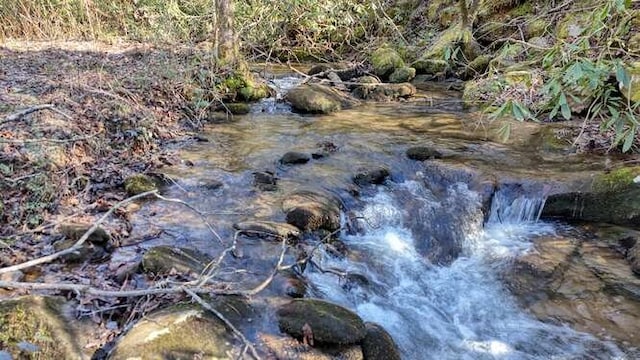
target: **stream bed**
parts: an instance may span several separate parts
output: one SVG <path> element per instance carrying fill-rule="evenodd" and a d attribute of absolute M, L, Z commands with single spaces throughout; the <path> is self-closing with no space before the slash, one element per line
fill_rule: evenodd
<path fill-rule="evenodd" d="M 293 114 L 285 104 L 271 100 L 254 105 L 252 113 L 208 125 L 203 140 L 182 150 L 179 155 L 183 162 L 165 171 L 173 181 L 164 191 L 165 196 L 186 200 L 205 213 L 223 239 L 234 238 L 233 224 L 247 220 L 285 221 L 280 203 L 287 194 L 301 190 L 323 191 L 335 195 L 342 203 L 344 230 L 336 237 L 344 249 L 338 253 L 322 246 L 314 258 L 317 266 L 309 266 L 302 275 L 306 288 L 305 296 L 323 298 L 356 311 L 364 320 L 379 323 L 392 335 L 405 359 L 631 359 L 638 355 L 635 343 L 581 331 L 570 323 L 542 321 L 527 310 L 505 284 L 504 277 L 514 259 L 533 250 L 535 239 L 576 233 L 576 228 L 564 223 L 538 220 L 545 195 L 545 186 L 603 168 L 604 159 L 557 152 L 547 152 L 535 145 L 535 126 L 525 125 L 513 132 L 510 144 L 496 142 L 474 114 L 463 112 L 455 93 L 422 93 L 423 101 L 368 105 L 323 116 Z M 150 201 L 134 215 L 134 232 L 162 231 L 156 240 L 121 248 L 116 257 L 138 257 L 142 248 L 160 245 L 190 247 L 214 256 L 224 249 L 198 217 L 177 204 Z M 239 239 L 241 255 L 225 264 L 230 280 L 249 286 L 258 283 L 271 270 L 281 248 L 278 243 L 253 239 Z M 381 185 L 356 186 L 352 178 L 358 171 L 383 166 L 391 173 Z M 422 162 L 408 159 L 404 152 L 413 145 L 437 148 L 441 158 Z M 306 165 L 284 165 L 278 160 L 291 150 L 315 155 Z M 265 192 L 254 185 L 256 172 L 271 172 L 277 179 L 277 188 Z M 260 331 L 277 332 L 270 314 L 246 330 L 252 340 Z M 266 305 L 282 295 L 276 282 L 259 296 Z M 517 187 L 501 185 L 514 183 L 525 184 Z"/>

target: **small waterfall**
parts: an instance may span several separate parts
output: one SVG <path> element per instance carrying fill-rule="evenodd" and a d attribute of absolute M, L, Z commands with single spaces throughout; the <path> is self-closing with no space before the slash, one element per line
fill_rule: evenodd
<path fill-rule="evenodd" d="M 314 286 L 311 296 L 323 297 L 353 309 L 365 320 L 379 323 L 391 333 L 401 349 L 404 360 L 435 359 L 624 359 L 624 354 L 614 345 L 562 326 L 540 322 L 521 310 L 498 278 L 495 263 L 506 262 L 505 258 L 526 247 L 532 236 L 554 231 L 551 225 L 536 221 L 543 198 L 513 196 L 509 191 L 497 192 L 494 202 L 492 218 L 484 227 L 475 226 L 477 214 L 470 214 L 471 209 L 480 213 L 476 205 L 478 197 L 462 183 L 445 184 L 445 198 L 416 187 L 416 182 L 407 182 L 380 188 L 378 193 L 367 200 L 366 206 L 356 215 L 368 219 L 361 234 L 342 236 L 352 254 L 347 258 L 336 257 L 329 253 L 322 253 L 318 260 L 322 267 L 342 269 L 354 277 L 341 278 L 312 269 L 307 274 Z M 458 257 L 445 266 L 433 265 L 419 250 L 420 238 L 442 225 L 439 209 L 463 212 L 451 215 L 458 220 L 451 223 L 464 229 L 466 236 L 464 250 Z M 419 232 L 410 228 L 417 220 L 425 222 Z M 414 194 L 410 202 L 406 194 Z"/>
<path fill-rule="evenodd" d="M 514 224 L 536 222 L 539 220 L 550 189 L 546 184 L 540 189 L 526 191 L 519 185 L 503 185 L 493 196 L 488 223 Z"/>

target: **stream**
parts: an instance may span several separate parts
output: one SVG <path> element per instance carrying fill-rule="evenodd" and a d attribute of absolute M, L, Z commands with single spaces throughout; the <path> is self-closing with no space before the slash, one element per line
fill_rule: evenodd
<path fill-rule="evenodd" d="M 166 172 L 175 182 L 164 190 L 165 195 L 187 201 L 211 215 L 210 219 L 223 240 L 234 237 L 233 223 L 249 219 L 285 221 L 280 207 L 283 197 L 292 191 L 314 189 L 330 192 L 343 201 L 344 223 L 350 225 L 338 237 L 347 250 L 344 256 L 321 247 L 314 260 L 324 269 L 338 269 L 354 276 L 344 278 L 310 265 L 304 273 L 307 285 L 306 296 L 323 298 L 356 311 L 364 320 L 379 323 L 392 335 L 405 359 L 627 359 L 629 352 L 618 344 L 574 329 L 570 324 L 542 322 L 522 307 L 503 282 L 502 275 L 515 257 L 531 251 L 534 239 L 566 232 L 570 225 L 539 220 L 545 189 L 541 184 L 600 168 L 604 160 L 560 153 L 546 153 L 527 145 L 529 131 L 514 132 L 511 146 L 493 141 L 479 125 L 476 115 L 463 112 L 454 92 L 422 92 L 424 101 L 366 105 L 323 117 L 295 114 L 283 103 L 270 100 L 254 105 L 252 113 L 209 125 L 204 134 L 208 141 L 193 144 L 180 152 L 183 163 L 169 168 Z M 164 231 L 158 238 L 139 246 L 169 245 L 191 247 L 215 256 L 222 248 L 198 218 L 177 204 L 149 202 L 134 216 L 134 232 Z M 228 279 L 243 284 L 254 284 L 270 271 L 281 246 L 277 243 L 244 239 L 240 241 L 241 257 L 227 261 L 228 269 L 251 269 L 243 273 L 229 271 Z M 355 197 L 352 176 L 357 170 L 383 165 L 392 175 L 381 185 L 364 186 Z M 329 147 L 335 150 L 303 165 L 284 166 L 277 161 L 286 151 L 319 152 Z M 405 149 L 418 145 L 435 146 L 443 155 L 441 160 L 422 162 L 407 159 Z M 271 171 L 279 178 L 277 191 L 260 191 L 253 186 L 255 171 Z M 492 180 L 530 179 L 533 185 L 520 189 L 504 186 L 490 197 L 483 186 Z M 117 254 L 122 257 L 138 257 L 140 247 L 125 247 Z M 267 315 L 252 331 L 274 331 Z M 282 89 L 289 87 L 293 78 L 274 79 Z M 278 290 L 271 286 L 261 295 L 265 298 L 279 295 Z M 490 202 L 490 214 L 483 215 Z"/>

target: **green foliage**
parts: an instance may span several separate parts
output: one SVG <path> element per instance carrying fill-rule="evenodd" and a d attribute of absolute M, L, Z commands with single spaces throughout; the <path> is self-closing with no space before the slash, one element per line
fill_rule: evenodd
<path fill-rule="evenodd" d="M 640 104 L 626 98 L 620 89 L 631 89 L 631 76 L 619 56 L 622 45 L 620 41 L 629 31 L 632 14 L 628 9 L 629 3 L 624 0 L 609 0 L 594 10 L 580 15 L 584 28 L 574 29 L 567 34 L 566 41 L 562 41 L 543 53 L 539 59 L 535 60 L 545 72 L 545 84 L 539 91 L 539 98 L 544 100 L 542 104 L 535 115 L 525 106 L 513 99 L 503 99 L 502 105 L 491 113 L 491 119 L 509 116 L 521 121 L 536 118 L 544 114 L 551 120 L 560 117 L 569 121 L 577 113 L 585 116 L 585 122 L 597 121 L 602 132 L 615 134 L 611 140 L 612 147 L 619 147 L 624 152 L 631 150 L 638 140 L 638 122 L 640 114 Z"/>

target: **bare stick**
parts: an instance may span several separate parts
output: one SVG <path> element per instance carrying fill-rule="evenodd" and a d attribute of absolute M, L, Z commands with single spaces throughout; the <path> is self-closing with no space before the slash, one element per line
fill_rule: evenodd
<path fill-rule="evenodd" d="M 2 268 L 0 268 L 0 274 L 11 272 L 50 262 L 63 256 L 74 252 L 80 249 L 80 248 L 99 226 L 103 222 L 117 209 L 133 201 L 153 194 L 157 194 L 157 190 L 153 190 L 136 195 L 123 200 L 116 204 L 92 225 L 74 245 L 66 249 L 57 252 L 50 255 L 39 258 L 19 264 Z"/>
<path fill-rule="evenodd" d="M 31 113 L 45 109 L 50 109 L 54 108 L 54 104 L 41 104 L 43 105 L 38 105 L 30 107 L 9 115 L 5 117 L 3 121 L 1 122 L 0 123 L 4 123 L 18 120 L 24 116 L 25 116 Z"/>
<path fill-rule="evenodd" d="M 214 314 L 217 317 L 244 343 L 245 347 L 249 349 L 253 357 L 257 360 L 261 359 L 252 343 L 221 313 L 213 307 L 200 297 L 192 290 L 188 288 L 183 288 L 184 292 L 185 292 L 190 296 L 199 304 L 207 310 Z"/>

